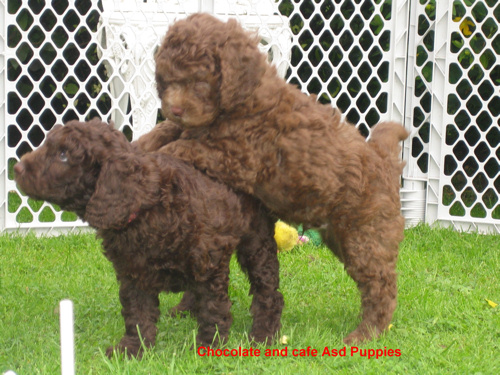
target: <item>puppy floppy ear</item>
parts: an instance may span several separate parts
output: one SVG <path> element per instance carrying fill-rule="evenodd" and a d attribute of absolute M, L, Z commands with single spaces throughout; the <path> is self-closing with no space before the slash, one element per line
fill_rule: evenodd
<path fill-rule="evenodd" d="M 160 189 L 159 176 L 152 166 L 142 162 L 134 155 L 121 155 L 120 157 L 106 161 L 102 167 L 96 185 L 95 190 L 87 205 L 84 218 L 92 227 L 104 229 L 120 229 L 126 227 L 144 209 L 148 209 L 157 203 Z"/>
<path fill-rule="evenodd" d="M 249 97 L 258 86 L 266 69 L 266 58 L 259 50 L 257 46 L 258 42 L 258 35 L 252 36 L 247 34 L 235 20 L 229 20 L 227 24 L 228 32 L 228 38 L 225 44 L 219 46 L 219 54 L 221 72 L 220 93 L 220 106 L 222 110 L 229 110 L 240 104 L 245 103 Z"/>

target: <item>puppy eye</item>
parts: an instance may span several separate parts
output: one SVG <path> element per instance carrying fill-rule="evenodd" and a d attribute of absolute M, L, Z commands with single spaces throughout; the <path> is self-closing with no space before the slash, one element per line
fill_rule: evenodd
<path fill-rule="evenodd" d="M 59 157 L 60 161 L 66 163 L 68 161 L 68 157 L 67 156 L 66 151 L 61 151 L 59 155 Z"/>

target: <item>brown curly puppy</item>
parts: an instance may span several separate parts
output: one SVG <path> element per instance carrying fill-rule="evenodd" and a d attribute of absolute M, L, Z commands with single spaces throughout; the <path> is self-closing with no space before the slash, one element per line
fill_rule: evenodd
<path fill-rule="evenodd" d="M 277 76 L 275 68 L 268 64 L 264 55 L 257 48 L 258 38 L 249 34 L 234 20 L 224 23 L 207 14 L 196 14 L 171 26 L 156 56 L 156 80 L 163 111 L 169 121 L 162 123 L 139 140 L 139 146 L 146 150 L 154 150 L 166 144 L 161 151 L 192 163 L 198 169 L 236 189 L 258 197 L 272 212 L 285 221 L 303 223 L 307 226 L 322 228 L 324 241 L 345 265 L 345 269 L 358 285 L 362 302 L 362 320 L 358 327 L 343 340 L 348 344 L 375 338 L 387 328 L 396 306 L 396 265 L 399 243 L 403 238 L 404 220 L 400 213 L 399 187 L 403 164 L 399 159 L 399 142 L 408 136 L 403 127 L 395 123 L 381 123 L 372 130 L 371 140 L 367 142 L 352 125 L 342 121 L 340 113 L 329 106 L 320 104 Z"/>
<path fill-rule="evenodd" d="M 186 163 L 161 153 L 147 154 L 137 152 L 120 132 L 96 119 L 88 123 L 73 122 L 51 129 L 43 146 L 22 158 L 14 168 L 18 185 L 28 196 L 58 204 L 64 209 L 73 211 L 96 228 L 107 258 L 113 263 L 120 286 L 119 293 L 126 330 L 125 334 L 115 349 L 134 356 L 142 352 L 137 326 L 146 346 L 154 345 L 157 330 L 156 324 L 160 314 L 158 296 L 161 291 L 187 291 L 178 311 L 187 305 L 197 319 L 199 326 L 197 344 L 209 345 L 226 340 L 232 320 L 228 293 L 230 255 L 237 247 L 237 257 L 243 269 L 249 276 L 253 298 L 251 309 L 254 319 L 251 336 L 257 342 L 270 341 L 279 329 L 283 298 L 278 290 L 279 278 L 279 267 L 274 237 L 274 223 L 254 198 L 233 192 L 225 185 L 212 180 Z M 110 347 L 106 353 L 111 356 L 114 348 Z"/>

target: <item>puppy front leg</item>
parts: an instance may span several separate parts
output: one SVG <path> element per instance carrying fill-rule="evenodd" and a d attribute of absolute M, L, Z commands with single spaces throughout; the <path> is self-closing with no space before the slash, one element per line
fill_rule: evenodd
<path fill-rule="evenodd" d="M 125 334 L 118 344 L 107 349 L 106 354 L 110 358 L 114 350 L 125 353 L 130 357 L 141 356 L 143 348 L 142 349 L 141 338 L 146 348 L 154 346 L 157 331 L 156 324 L 160 316 L 158 293 L 153 293 L 138 288 L 136 280 L 127 277 L 120 280 L 120 289 L 119 294 L 122 307 L 122 313 L 125 323 Z"/>
<path fill-rule="evenodd" d="M 179 139 L 162 147 L 159 151 L 190 163 L 194 165 L 197 169 L 207 173 L 214 172 L 215 174 L 219 174 L 223 172 L 223 166 L 221 162 L 225 156 L 219 150 L 213 149 L 197 140 L 187 139 Z"/>
<path fill-rule="evenodd" d="M 193 291 L 197 301 L 194 313 L 196 316 L 199 327 L 197 337 L 197 345 L 217 346 L 227 341 L 229 330 L 233 320 L 230 312 L 231 302 L 228 295 L 228 286 L 229 280 L 227 274 L 199 284 L 195 291 Z"/>
<path fill-rule="evenodd" d="M 167 120 L 162 122 L 158 124 L 149 132 L 143 135 L 136 141 L 132 142 L 132 145 L 141 151 L 146 152 L 153 152 L 158 150 L 162 147 L 178 139 L 182 132 L 182 128 L 178 125 L 172 122 Z"/>
<path fill-rule="evenodd" d="M 226 150 L 222 151 L 216 148 L 210 146 L 196 139 L 179 139 L 161 148 L 159 151 L 175 157 L 191 164 L 196 168 L 209 176 L 227 184 L 234 189 L 243 191 L 249 194 L 253 194 L 253 186 L 258 176 L 241 160 L 240 156 L 230 150 Z"/>

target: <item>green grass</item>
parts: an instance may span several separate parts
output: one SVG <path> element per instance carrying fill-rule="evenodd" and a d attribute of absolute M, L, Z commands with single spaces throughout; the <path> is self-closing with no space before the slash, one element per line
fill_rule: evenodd
<path fill-rule="evenodd" d="M 288 335 L 288 344 L 270 347 L 282 350 L 288 347 L 288 357 L 201 357 L 190 349 L 195 335 L 196 325 L 194 319 L 170 318 L 163 314 L 158 324 L 159 330 L 156 347 L 146 353 L 141 361 L 116 358 L 109 360 L 102 354 L 105 349 L 120 339 L 123 329 L 116 279 L 110 263 L 102 256 L 98 241 L 91 235 L 72 235 L 50 238 L 8 235 L 0 235 L 0 373 L 12 368 L 18 374 L 60 374 L 58 304 L 61 299 L 71 298 L 75 306 L 76 368 L 78 374 L 319 374 L 329 373 L 360 374 L 457 374 L 497 374 L 500 370 L 498 356 L 500 345 L 500 306 L 492 309 L 485 299 L 500 303 L 500 236 L 457 233 L 446 229 L 430 229 L 424 225 L 406 231 L 406 238 L 401 247 L 398 269 L 399 275 L 399 299 L 391 330 L 377 341 L 364 345 L 363 349 L 399 349 L 402 356 L 374 358 L 351 356 L 348 347 L 346 357 L 321 357 L 324 348 L 343 349 L 342 338 L 358 324 L 359 296 L 354 284 L 327 249 L 305 246 L 279 255 L 281 264 L 281 287 L 286 304 L 283 314 L 281 335 Z M 233 259 L 230 290 L 234 320 L 227 348 L 250 348 L 246 337 L 251 325 L 247 280 Z M 164 295 L 160 298 L 163 312 L 179 301 L 180 295 Z M 319 350 L 317 357 L 294 357 L 291 350 L 308 348 Z"/>

